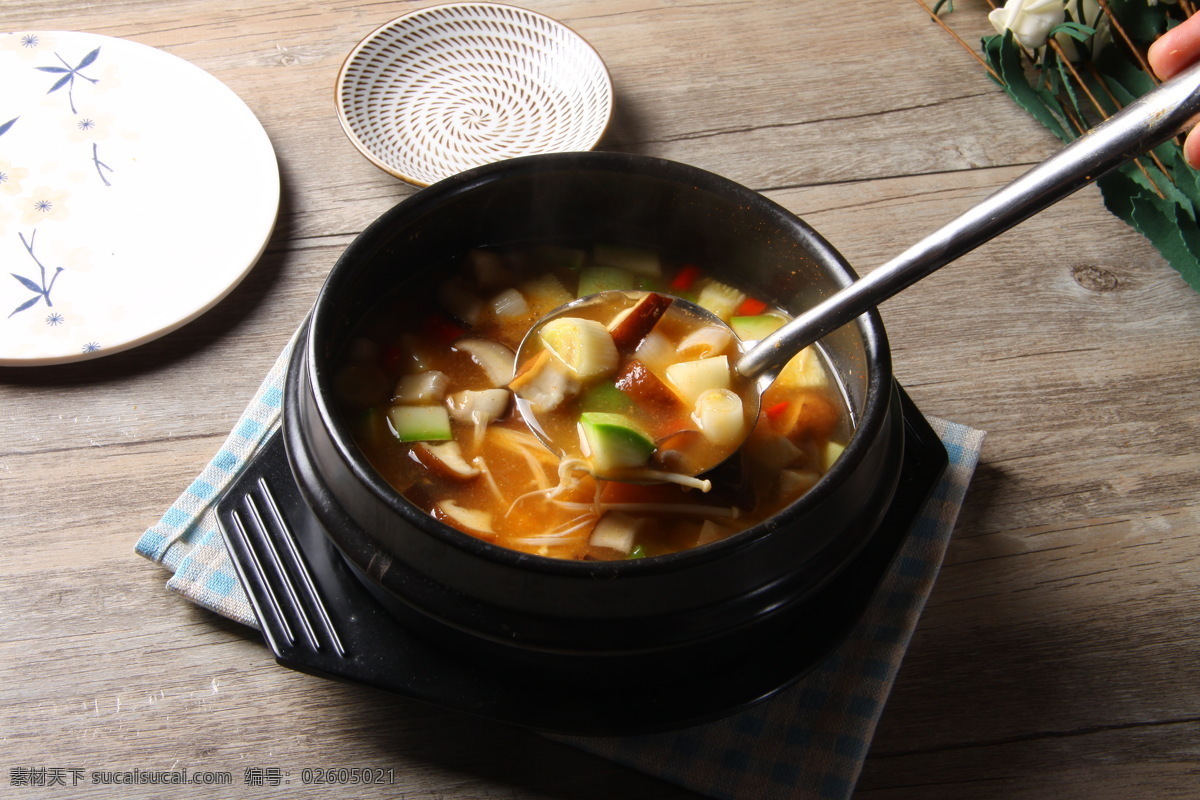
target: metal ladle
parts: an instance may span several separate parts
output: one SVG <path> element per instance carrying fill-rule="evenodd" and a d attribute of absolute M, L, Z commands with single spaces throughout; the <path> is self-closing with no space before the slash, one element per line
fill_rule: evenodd
<path fill-rule="evenodd" d="M 1127 107 L 1068 144 L 1064 148 L 889 261 L 814 306 L 742 353 L 735 366 L 737 373 L 757 388 L 754 398 L 743 397 L 744 402 L 754 402 L 756 412 L 759 396 L 776 378 L 788 361 L 806 347 L 931 273 L 1124 164 L 1191 128 L 1200 118 L 1200 63 L 1143 95 Z M 689 309 L 708 324 L 726 325 L 719 318 L 689 303 Z M 520 348 L 522 352 L 533 333 L 547 320 L 562 313 L 556 309 L 534 325 Z M 538 435 L 544 435 L 524 407 L 522 413 Z M 716 464 L 695 471 L 698 475 Z M 524 362 L 518 351 L 517 364 Z"/>

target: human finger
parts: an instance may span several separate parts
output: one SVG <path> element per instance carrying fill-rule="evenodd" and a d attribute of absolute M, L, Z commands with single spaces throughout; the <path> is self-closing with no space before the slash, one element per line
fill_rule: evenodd
<path fill-rule="evenodd" d="M 1173 76 L 1200 59 L 1200 14 L 1191 17 L 1156 40 L 1148 50 L 1147 59 L 1151 67 L 1159 78 L 1165 80 Z"/>
<path fill-rule="evenodd" d="M 1188 165 L 1195 169 L 1200 169 L 1200 128 L 1194 128 L 1187 136 L 1184 141 L 1183 152 L 1184 159 Z"/>

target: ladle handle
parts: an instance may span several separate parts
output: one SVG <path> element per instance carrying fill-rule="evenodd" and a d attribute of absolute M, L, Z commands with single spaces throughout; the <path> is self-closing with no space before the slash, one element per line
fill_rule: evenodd
<path fill-rule="evenodd" d="M 834 294 L 760 342 L 739 359 L 738 371 L 747 378 L 773 377 L 794 354 L 926 276 L 1116 168 L 1188 129 L 1200 115 L 1200 63 L 1157 87 L 949 223 L 875 270 Z"/>

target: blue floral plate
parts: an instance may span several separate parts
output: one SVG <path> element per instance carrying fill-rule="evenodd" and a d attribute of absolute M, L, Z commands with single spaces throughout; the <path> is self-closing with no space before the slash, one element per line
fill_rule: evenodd
<path fill-rule="evenodd" d="M 91 358 L 128 349 L 182 326 L 210 308 L 236 286 L 259 258 L 275 225 L 280 193 L 278 164 L 268 136 L 250 109 L 218 79 L 174 55 L 131 41 L 81 32 L 21 32 L 0 36 L 0 220 L 0 366 L 55 364 Z"/>

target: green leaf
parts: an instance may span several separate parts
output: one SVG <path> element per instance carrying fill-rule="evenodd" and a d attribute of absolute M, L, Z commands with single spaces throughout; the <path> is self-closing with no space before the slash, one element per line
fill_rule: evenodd
<path fill-rule="evenodd" d="M 1185 165 L 1176 170 L 1172 170 L 1175 186 L 1187 199 L 1190 207 L 1186 209 L 1193 225 L 1200 220 L 1200 181 L 1200 173 L 1190 168 Z M 1173 141 L 1160 147 L 1156 152 L 1167 150 L 1174 154 L 1174 159 L 1177 163 L 1182 164 L 1182 157 L 1181 148 Z"/>
<path fill-rule="evenodd" d="M 1157 84 L 1142 68 L 1139 64 L 1125 55 L 1122 49 L 1110 46 L 1104 49 L 1095 62 L 1097 71 L 1104 75 L 1110 85 L 1114 82 L 1130 93 L 1131 97 L 1141 96 L 1153 88 Z"/>
<path fill-rule="evenodd" d="M 1059 81 L 1069 100 L 1077 118 L 1085 121 L 1093 111 L 1089 106 L 1083 106 L 1080 95 L 1076 90 L 1073 77 L 1068 67 L 1061 58 L 1055 58 Z"/>
<path fill-rule="evenodd" d="M 1109 7 L 1123 29 L 1135 40 L 1145 43 L 1151 42 L 1168 29 L 1169 10 L 1173 7 L 1162 2 L 1151 7 L 1145 0 L 1108 0 Z"/>
<path fill-rule="evenodd" d="M 1127 165 L 1123 168 L 1138 184 L 1143 186 L 1147 196 L 1152 196 L 1156 202 L 1168 202 L 1184 210 L 1191 217 L 1195 212 L 1195 208 L 1192 202 L 1177 186 L 1176 182 L 1156 166 L 1149 157 L 1141 157 L 1137 163 Z"/>
<path fill-rule="evenodd" d="M 1107 208 L 1148 239 L 1163 256 L 1195 290 L 1200 291 L 1200 232 L 1177 205 L 1169 200 L 1164 200 L 1141 186 L 1123 171 L 1117 171 L 1100 179 L 1098 183 Z M 1190 231 L 1186 236 L 1184 230 Z"/>
<path fill-rule="evenodd" d="M 1058 34 L 1064 34 L 1080 42 L 1085 42 L 1096 33 L 1095 28 L 1089 26 L 1078 22 L 1064 22 L 1057 25 L 1050 30 L 1049 35 L 1054 36 Z"/>
<path fill-rule="evenodd" d="M 1066 118 L 1060 104 L 1049 93 L 1037 91 L 1029 84 L 1020 52 L 1009 30 L 1003 36 L 997 35 L 984 38 L 982 43 L 985 57 L 994 70 L 999 74 L 1005 91 L 1014 101 L 1063 141 L 1069 141 L 1074 138 L 1069 128 L 1065 128 L 1062 120 Z"/>
<path fill-rule="evenodd" d="M 1191 259 L 1178 262 L 1170 261 L 1172 265 L 1193 289 L 1200 292 L 1200 231 L 1193 220 L 1181 218 L 1181 210 L 1177 209 L 1176 214 L 1176 229 L 1183 239 Z"/>

